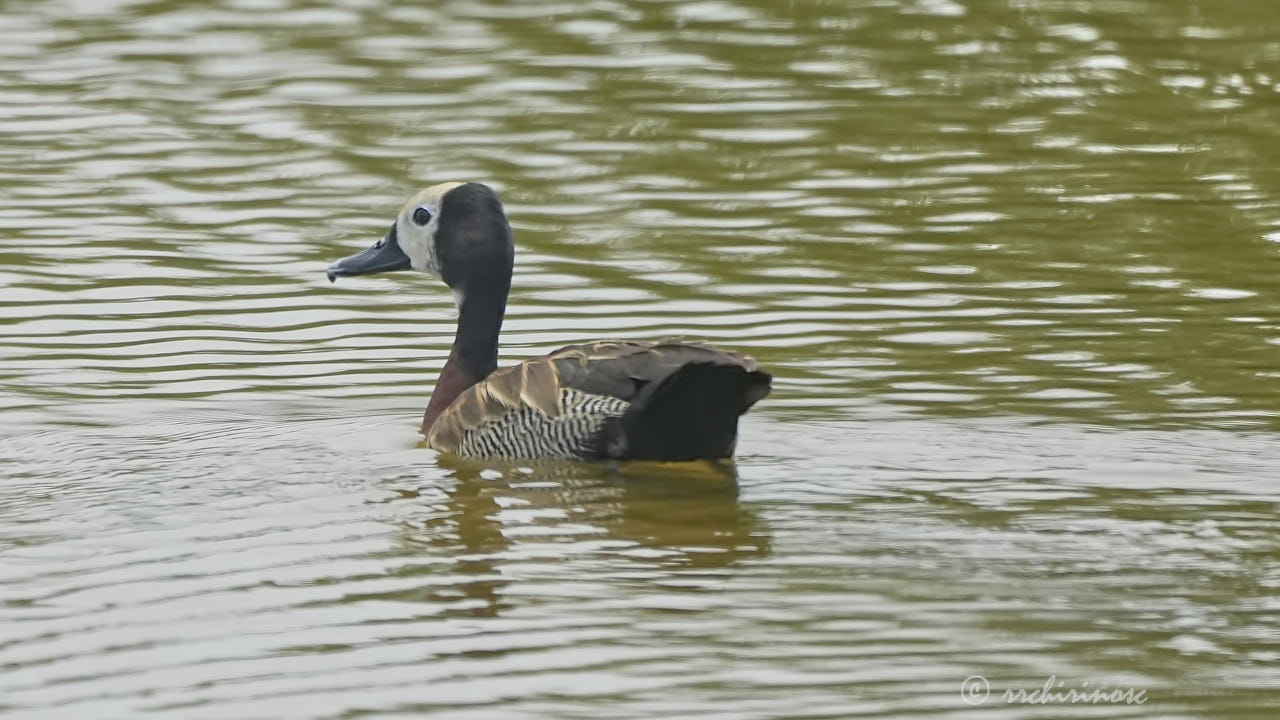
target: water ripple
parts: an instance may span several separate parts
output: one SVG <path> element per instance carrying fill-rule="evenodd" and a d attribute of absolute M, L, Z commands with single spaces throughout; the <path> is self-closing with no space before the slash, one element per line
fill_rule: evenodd
<path fill-rule="evenodd" d="M 954 713 L 959 680 L 979 672 L 998 685 L 1036 687 L 1049 675 L 1143 683 L 1167 716 L 1253 717 L 1276 685 L 1274 432 L 1280 422 L 1274 275 L 1280 189 L 1272 151 L 1276 15 L 1266 3 L 1199 4 L 1126 0 L 1051 3 L 896 0 L 863 4 L 734 0 L 679 3 L 474 2 L 416 7 L 380 2 L 52 3 L 15 2 L 0 25 L 0 475 L 0 709 L 17 717 L 324 717 L 399 714 L 463 717 L 843 717 Z M 375 240 L 414 187 L 449 179 L 481 179 L 500 189 L 516 231 L 518 268 L 504 332 L 503 363 L 595 337 L 708 339 L 751 352 L 776 374 L 776 391 L 746 422 L 735 484 L 714 471 L 580 467 L 453 467 L 417 446 L 415 424 L 454 334 L 453 300 L 440 284 L 400 275 L 326 283 L 325 264 Z"/>

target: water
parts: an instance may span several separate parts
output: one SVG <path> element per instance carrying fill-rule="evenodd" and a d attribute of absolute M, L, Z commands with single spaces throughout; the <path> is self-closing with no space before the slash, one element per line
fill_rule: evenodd
<path fill-rule="evenodd" d="M 7 718 L 599 718 L 1104 717 L 1269 718 L 1280 703 L 1280 606 L 1278 305 L 1280 18 L 1268 0 L 995 0 L 440 3 L 274 0 L 203 2 L 9 2 L 0 18 L 0 712 Z M 398 274 L 326 284 L 323 267 L 378 238 L 405 197 L 421 186 L 453 179 L 481 179 L 502 191 L 517 234 L 517 272 L 503 342 L 504 363 L 595 337 L 697 336 L 752 353 L 776 374 L 776 391 L 745 420 L 736 466 L 461 465 L 421 448 L 415 426 L 453 335 L 452 298 L 430 279 Z M 1041 688 L 1051 676 L 1065 688 L 1144 688 L 1144 705 L 1009 704 L 1002 691 Z M 972 674 L 988 679 L 991 697 L 971 706 L 959 689 Z"/>

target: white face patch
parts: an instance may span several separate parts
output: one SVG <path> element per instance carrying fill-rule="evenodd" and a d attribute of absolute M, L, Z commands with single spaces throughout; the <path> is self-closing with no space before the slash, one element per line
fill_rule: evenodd
<path fill-rule="evenodd" d="M 397 237 L 401 250 L 408 256 L 412 268 L 420 272 L 425 272 L 439 278 L 440 272 L 436 255 L 435 235 L 438 225 L 438 206 L 418 205 L 397 220 Z M 417 207 L 424 207 L 432 216 L 427 225 L 419 226 L 413 220 L 413 214 Z"/>
<path fill-rule="evenodd" d="M 451 182 L 429 187 L 415 195 L 402 209 L 397 220 L 397 237 L 401 249 L 410 260 L 411 267 L 415 270 L 428 273 L 438 278 L 441 276 L 436 250 L 435 236 L 438 228 L 440 207 L 444 194 L 463 183 Z M 430 215 L 430 220 L 425 226 L 419 225 L 412 219 L 419 208 L 426 210 Z"/>

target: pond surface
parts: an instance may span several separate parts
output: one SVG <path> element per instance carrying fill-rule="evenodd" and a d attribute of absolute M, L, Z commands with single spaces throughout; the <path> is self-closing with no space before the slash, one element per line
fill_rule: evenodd
<path fill-rule="evenodd" d="M 705 2 L 391 2 L 30 0 L 6 3 L 0 26 L 0 705 L 5 718 L 669 718 L 1036 717 L 1271 718 L 1280 701 L 1280 16 L 1271 0 L 712 0 Z M 744 420 L 737 466 L 460 465 L 419 446 L 416 423 L 452 341 L 454 311 L 448 290 L 424 277 L 399 274 L 327 284 L 323 267 L 380 237 L 403 200 L 422 185 L 476 179 L 501 190 L 517 234 L 517 271 L 503 343 L 504 363 L 596 337 L 699 337 L 752 353 L 776 375 L 775 392 Z M 1141 688 L 1143 705 L 1025 704 L 1009 700 L 1048 683 L 1059 689 Z M 991 696 L 960 694 L 972 675 L 985 677 Z"/>

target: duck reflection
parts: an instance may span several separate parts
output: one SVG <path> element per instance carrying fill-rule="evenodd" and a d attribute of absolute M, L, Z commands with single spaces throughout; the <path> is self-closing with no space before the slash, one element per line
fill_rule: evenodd
<path fill-rule="evenodd" d="M 513 603 L 501 590 L 529 572 L 572 580 L 579 571 L 592 580 L 598 578 L 603 557 L 633 578 L 646 568 L 661 577 L 722 569 L 746 558 L 766 556 L 770 550 L 769 537 L 760 519 L 738 503 L 737 468 L 730 462 L 588 464 L 579 462 L 544 462 L 516 465 L 481 464 L 442 457 L 438 463 L 452 476 L 441 484 L 418 488 L 398 487 L 398 494 L 426 501 L 429 507 L 400 523 L 404 553 L 418 557 L 431 548 L 433 560 L 447 560 L 400 570 L 400 574 L 431 574 L 438 580 L 419 592 L 419 599 L 443 603 L 446 615 L 495 616 Z"/>

